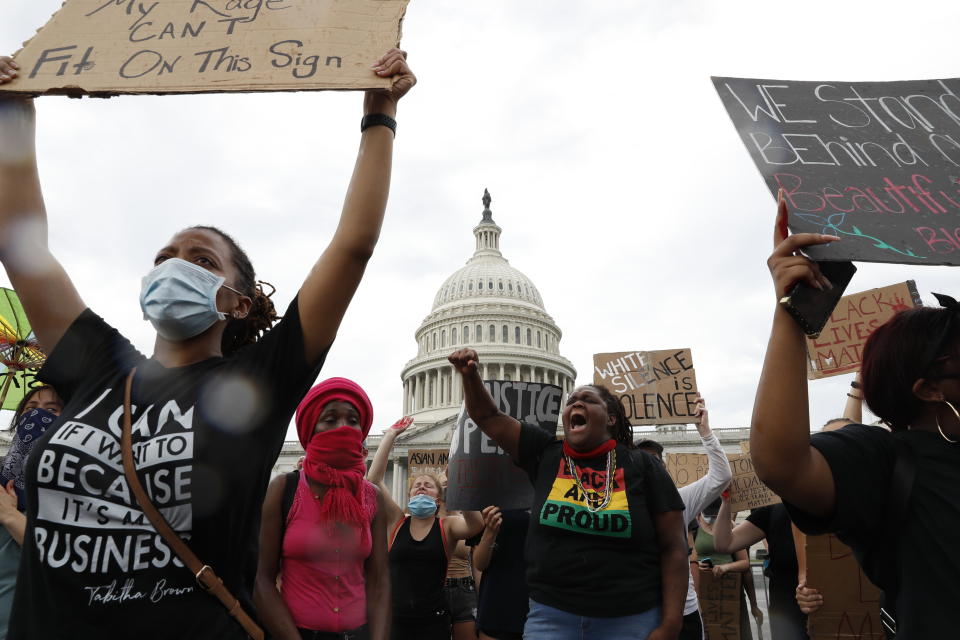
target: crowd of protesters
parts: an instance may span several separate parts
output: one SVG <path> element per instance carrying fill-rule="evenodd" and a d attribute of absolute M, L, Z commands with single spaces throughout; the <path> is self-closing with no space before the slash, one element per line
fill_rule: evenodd
<path fill-rule="evenodd" d="M 197 225 L 178 232 L 158 250 L 141 288 L 140 307 L 157 332 L 149 359 L 87 306 L 48 246 L 34 141 L 35 112 L 29 99 L 0 100 L 0 258 L 47 356 L 40 379 L 13 414 L 12 444 L 0 470 L 0 636 L 18 640 L 54 638 L 219 638 L 457 640 L 471 638 L 704 640 L 697 582 L 739 574 L 740 638 L 751 638 L 750 615 L 762 626 L 749 552 L 764 540 L 770 589 L 766 614 L 774 640 L 807 639 L 807 616 L 824 605 L 824 595 L 800 576 L 795 535 L 833 533 L 851 547 L 866 575 L 883 591 L 883 619 L 889 633 L 907 639 L 951 637 L 959 623 L 960 561 L 951 544 L 960 508 L 960 302 L 938 295 L 942 307 L 902 311 L 870 335 L 843 417 L 810 436 L 804 335 L 797 323 L 777 305 L 751 423 L 750 454 L 758 476 L 784 503 L 755 509 L 737 525 L 724 494 L 732 472 L 700 399 L 696 426 L 710 465 L 705 477 L 678 490 L 665 468 L 663 446 L 652 440 L 636 441 L 619 399 L 600 384 L 573 388 L 562 409 L 562 438 L 502 413 L 484 386 L 475 349 L 462 348 L 448 357 L 461 379 L 468 417 L 526 473 L 534 493 L 530 509 L 453 512 L 444 508 L 445 479 L 427 473 L 412 476 L 401 507 L 383 482 L 393 443 L 411 422 L 406 418 L 388 429 L 368 471 L 364 441 L 373 423 L 372 404 L 361 386 L 340 377 L 314 383 L 375 246 L 386 209 L 397 103 L 417 81 L 396 48 L 374 63 L 374 73 L 395 79 L 390 89 L 365 94 L 360 150 L 337 230 L 281 318 L 240 245 L 218 228 Z M 802 250 L 840 239 L 829 235 L 785 232 L 786 201 L 780 197 L 774 250 L 768 262 L 778 300 L 800 281 L 821 290 L 833 286 Z M 301 470 L 269 479 L 291 417 L 305 453 Z M 255 407 L 235 406 L 237 383 L 261 400 Z M 860 424 L 862 401 L 882 420 L 883 427 Z M 0 83 L 17 76 L 16 63 L 0 57 Z"/>

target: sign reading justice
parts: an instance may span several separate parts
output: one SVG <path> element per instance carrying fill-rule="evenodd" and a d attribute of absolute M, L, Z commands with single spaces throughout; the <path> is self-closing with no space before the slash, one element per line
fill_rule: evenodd
<path fill-rule="evenodd" d="M 602 353 L 594 355 L 594 384 L 603 385 L 619 398 L 631 425 L 669 424 L 687 424 L 695 422 L 697 387 L 691 352 L 687 349 Z"/>
<path fill-rule="evenodd" d="M 390 85 L 391 79 L 377 77 L 369 66 L 399 41 L 401 23 L 409 0 L 165 0 L 67 0 L 46 25 L 13 56 L 20 65 L 20 77 L 0 87 L 0 91 L 34 94 L 108 95 L 245 91 L 384 88 Z"/>
<path fill-rule="evenodd" d="M 842 237 L 842 242 L 805 248 L 815 260 L 844 260 L 923 264 L 960 264 L 960 79 L 883 82 L 809 82 L 716 77 L 712 79 L 727 111 L 772 194 L 783 188 L 790 212 L 789 225 L 794 232 L 825 233 Z"/>

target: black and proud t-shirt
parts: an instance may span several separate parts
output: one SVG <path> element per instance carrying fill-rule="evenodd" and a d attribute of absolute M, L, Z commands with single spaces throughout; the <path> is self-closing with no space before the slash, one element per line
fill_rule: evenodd
<path fill-rule="evenodd" d="M 28 523 L 9 634 L 11 640 L 71 638 L 246 638 L 218 600 L 205 593 L 145 517 L 129 489 L 122 468 L 120 445 L 125 380 L 132 366 L 137 368 L 132 397 L 133 454 L 141 482 L 157 508 L 203 562 L 211 566 L 248 611 L 256 557 L 256 537 L 263 494 L 293 411 L 320 369 L 306 362 L 296 301 L 292 302 L 284 319 L 257 344 L 246 347 L 230 358 L 212 358 L 189 366 L 167 369 L 138 353 L 120 334 L 88 309 L 73 323 L 50 356 L 39 377 L 56 388 L 66 403 L 60 419 L 34 448 L 27 465 Z"/>
<path fill-rule="evenodd" d="M 526 546 L 527 572 L 530 596 L 534 601 L 578 615 L 594 617 L 611 617 L 638 614 L 662 604 L 660 554 L 653 516 L 668 511 L 683 511 L 683 502 L 665 469 L 646 453 L 618 445 L 616 449 L 617 463 L 611 488 L 611 500 L 603 510 L 591 513 L 562 453 L 562 444 L 541 428 L 523 424 L 521 429 L 518 464 L 528 473 L 534 486 L 535 495 Z M 575 461 L 581 484 L 587 491 L 602 491 L 606 485 L 606 454 L 597 458 Z"/>
<path fill-rule="evenodd" d="M 907 640 L 954 638 L 960 625 L 960 557 L 956 552 L 956 539 L 960 526 L 960 445 L 947 443 L 936 433 L 909 430 L 892 434 L 874 426 L 850 425 L 836 431 L 814 434 L 810 442 L 826 459 L 833 475 L 836 494 L 835 514 L 830 518 L 816 518 L 791 505 L 786 506 L 794 523 L 807 534 L 834 533 L 860 556 L 867 558 L 863 568 L 868 575 L 876 575 L 882 563 L 895 568 L 900 577 L 900 589 L 895 605 L 898 627 L 897 638 Z M 906 513 L 893 513 L 891 483 L 898 453 L 903 456 L 905 447 L 910 447 L 915 457 L 915 480 Z M 893 548 L 881 548 L 886 527 L 894 527 L 899 535 Z"/>

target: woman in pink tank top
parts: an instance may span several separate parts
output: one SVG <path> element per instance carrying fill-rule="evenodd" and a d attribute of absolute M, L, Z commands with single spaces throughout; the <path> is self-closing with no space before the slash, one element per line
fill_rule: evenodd
<path fill-rule="evenodd" d="M 297 432 L 306 452 L 302 473 L 281 475 L 271 482 L 263 505 L 258 572 L 254 599 L 262 620 L 272 638 L 286 640 L 321 640 L 334 637 L 355 640 L 387 640 L 389 584 L 386 537 L 386 512 L 380 491 L 363 477 L 365 472 L 363 441 L 372 425 L 372 406 L 365 392 L 355 382 L 342 378 L 332 378 L 315 386 L 305 397 L 296 411 Z M 297 482 L 289 512 L 284 515 L 283 498 L 287 482 Z"/>

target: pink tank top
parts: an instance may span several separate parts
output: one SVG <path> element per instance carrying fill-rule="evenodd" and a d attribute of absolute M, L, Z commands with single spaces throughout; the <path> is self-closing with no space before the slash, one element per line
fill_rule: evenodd
<path fill-rule="evenodd" d="M 377 503 L 375 486 L 364 480 L 363 489 L 366 493 L 368 525 L 364 527 L 339 523 L 320 524 L 318 516 L 320 502 L 314 496 L 304 475 L 301 471 L 297 489 L 288 515 L 282 549 L 282 573 L 281 594 L 298 628 L 334 632 L 351 630 L 366 624 L 366 605 L 364 564 L 372 549 L 371 527 Z"/>

